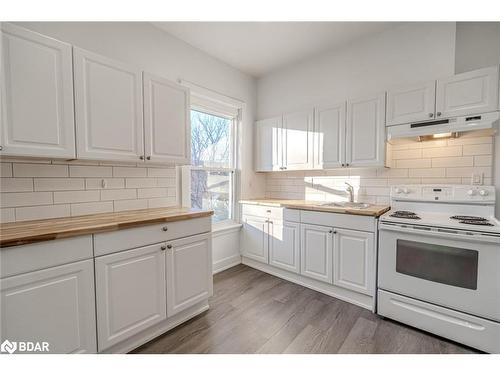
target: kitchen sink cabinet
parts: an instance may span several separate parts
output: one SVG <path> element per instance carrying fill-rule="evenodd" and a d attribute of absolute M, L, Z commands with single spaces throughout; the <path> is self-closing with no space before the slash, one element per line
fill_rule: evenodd
<path fill-rule="evenodd" d="M 333 228 L 309 224 L 300 224 L 301 234 L 301 274 L 320 281 L 331 283 L 332 279 L 333 234 Z"/>

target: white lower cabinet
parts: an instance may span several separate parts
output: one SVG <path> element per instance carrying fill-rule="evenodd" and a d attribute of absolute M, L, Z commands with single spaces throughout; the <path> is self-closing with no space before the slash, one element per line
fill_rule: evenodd
<path fill-rule="evenodd" d="M 374 260 L 375 256 L 374 237 L 374 233 L 357 231 L 344 229 L 335 229 L 334 234 L 333 259 L 334 268 L 333 273 L 333 284 L 341 287 L 372 296 L 374 295 Z"/>
<path fill-rule="evenodd" d="M 170 317 L 200 302 L 209 298 L 212 293 L 212 273 L 211 250 L 211 234 L 209 233 L 181 239 L 167 243 L 167 253 L 166 257 L 167 275 L 167 315 Z"/>
<path fill-rule="evenodd" d="M 93 353 L 97 351 L 95 322 L 95 308 L 93 259 L 81 261 L 5 278 L 0 280 L 1 298 L 1 340 L 16 341 L 47 342 L 49 346 L 49 353 Z"/>
<path fill-rule="evenodd" d="M 275 220 L 269 222 L 269 264 L 273 266 L 297 273 L 300 273 L 300 224 L 292 222 Z"/>
<path fill-rule="evenodd" d="M 244 256 L 261 262 L 268 263 L 268 252 L 269 248 L 267 230 L 268 232 L 268 221 L 266 218 L 247 216 L 242 219 L 243 224 L 242 247 L 242 255 Z"/>
<path fill-rule="evenodd" d="M 324 226 L 305 224 L 301 224 L 301 274 L 317 280 L 323 281 L 328 283 L 332 283 L 332 264 L 333 242 L 333 228 Z"/>
<path fill-rule="evenodd" d="M 97 324 L 99 352 L 161 321 L 166 319 L 166 292 L 165 253 L 166 245 L 162 243 L 95 258 L 96 297 L 97 309 Z"/>

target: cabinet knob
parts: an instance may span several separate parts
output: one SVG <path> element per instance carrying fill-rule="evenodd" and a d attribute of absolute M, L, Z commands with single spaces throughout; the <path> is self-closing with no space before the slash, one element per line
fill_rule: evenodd
<path fill-rule="evenodd" d="M 441 112 L 437 112 L 437 115 L 438 117 L 442 115 L 442 113 Z"/>
<path fill-rule="evenodd" d="M 330 230 L 329 233 L 337 234 L 336 233 L 338 232 L 335 230 Z"/>
<path fill-rule="evenodd" d="M 147 160 L 151 160 L 151 156 L 147 156 L 146 158 Z"/>
<path fill-rule="evenodd" d="M 162 227 L 162 230 L 166 232 L 167 230 L 168 232 L 168 228 L 169 227 L 166 226 Z"/>
<path fill-rule="evenodd" d="M 429 113 L 429 117 L 431 118 L 435 115 L 433 113 Z"/>
<path fill-rule="evenodd" d="M 168 248 L 166 246 L 162 245 L 161 248 L 162 251 L 166 250 Z"/>
<path fill-rule="evenodd" d="M 167 249 L 172 249 L 173 246 L 170 244 L 168 246 L 167 244 Z"/>
<path fill-rule="evenodd" d="M 343 167 L 345 167 L 345 164 L 343 163 L 340 165 Z"/>
<path fill-rule="evenodd" d="M 3 148 L 4 147 L 0 146 L 0 151 L 4 150 L 3 149 Z"/>
<path fill-rule="evenodd" d="M 138 158 L 140 158 L 140 160 L 144 160 L 144 156 L 142 155 Z"/>

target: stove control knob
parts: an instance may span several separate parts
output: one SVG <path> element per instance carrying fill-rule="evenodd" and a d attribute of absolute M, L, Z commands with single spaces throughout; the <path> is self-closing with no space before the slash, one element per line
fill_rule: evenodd
<path fill-rule="evenodd" d="M 486 196 L 488 195 L 488 191 L 484 190 L 480 190 L 479 193 L 481 196 Z"/>
<path fill-rule="evenodd" d="M 467 193 L 470 197 L 471 196 L 475 195 L 475 191 L 471 189 L 472 190 L 468 190 Z"/>

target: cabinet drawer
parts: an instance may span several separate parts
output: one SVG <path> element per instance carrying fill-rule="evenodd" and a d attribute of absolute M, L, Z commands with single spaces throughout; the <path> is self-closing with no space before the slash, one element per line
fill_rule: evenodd
<path fill-rule="evenodd" d="M 66 239 L 54 240 L 26 245 L 14 246 L 0 249 L 0 277 L 2 278 L 42 269 L 91 258 L 93 257 L 92 246 L 92 235 L 85 235 Z"/>
<path fill-rule="evenodd" d="M 116 252 L 166 241 L 211 231 L 211 221 L 210 217 L 203 217 L 194 219 L 151 225 L 141 227 L 98 234 L 94 235 L 94 252 L 95 256 L 99 256 Z"/>
<path fill-rule="evenodd" d="M 248 204 L 244 204 L 242 209 L 242 213 L 245 217 L 245 215 L 264 217 L 274 219 L 290 221 L 299 222 L 300 220 L 300 210 L 289 209 L 281 207 L 265 206 Z"/>
<path fill-rule="evenodd" d="M 374 232 L 376 227 L 376 218 L 369 216 L 365 216 L 345 214 L 329 213 L 324 212 L 308 211 L 302 210 L 300 214 L 302 224 L 303 223 L 307 223 L 311 224 L 328 226 L 338 228 L 344 228 L 363 231 Z"/>

